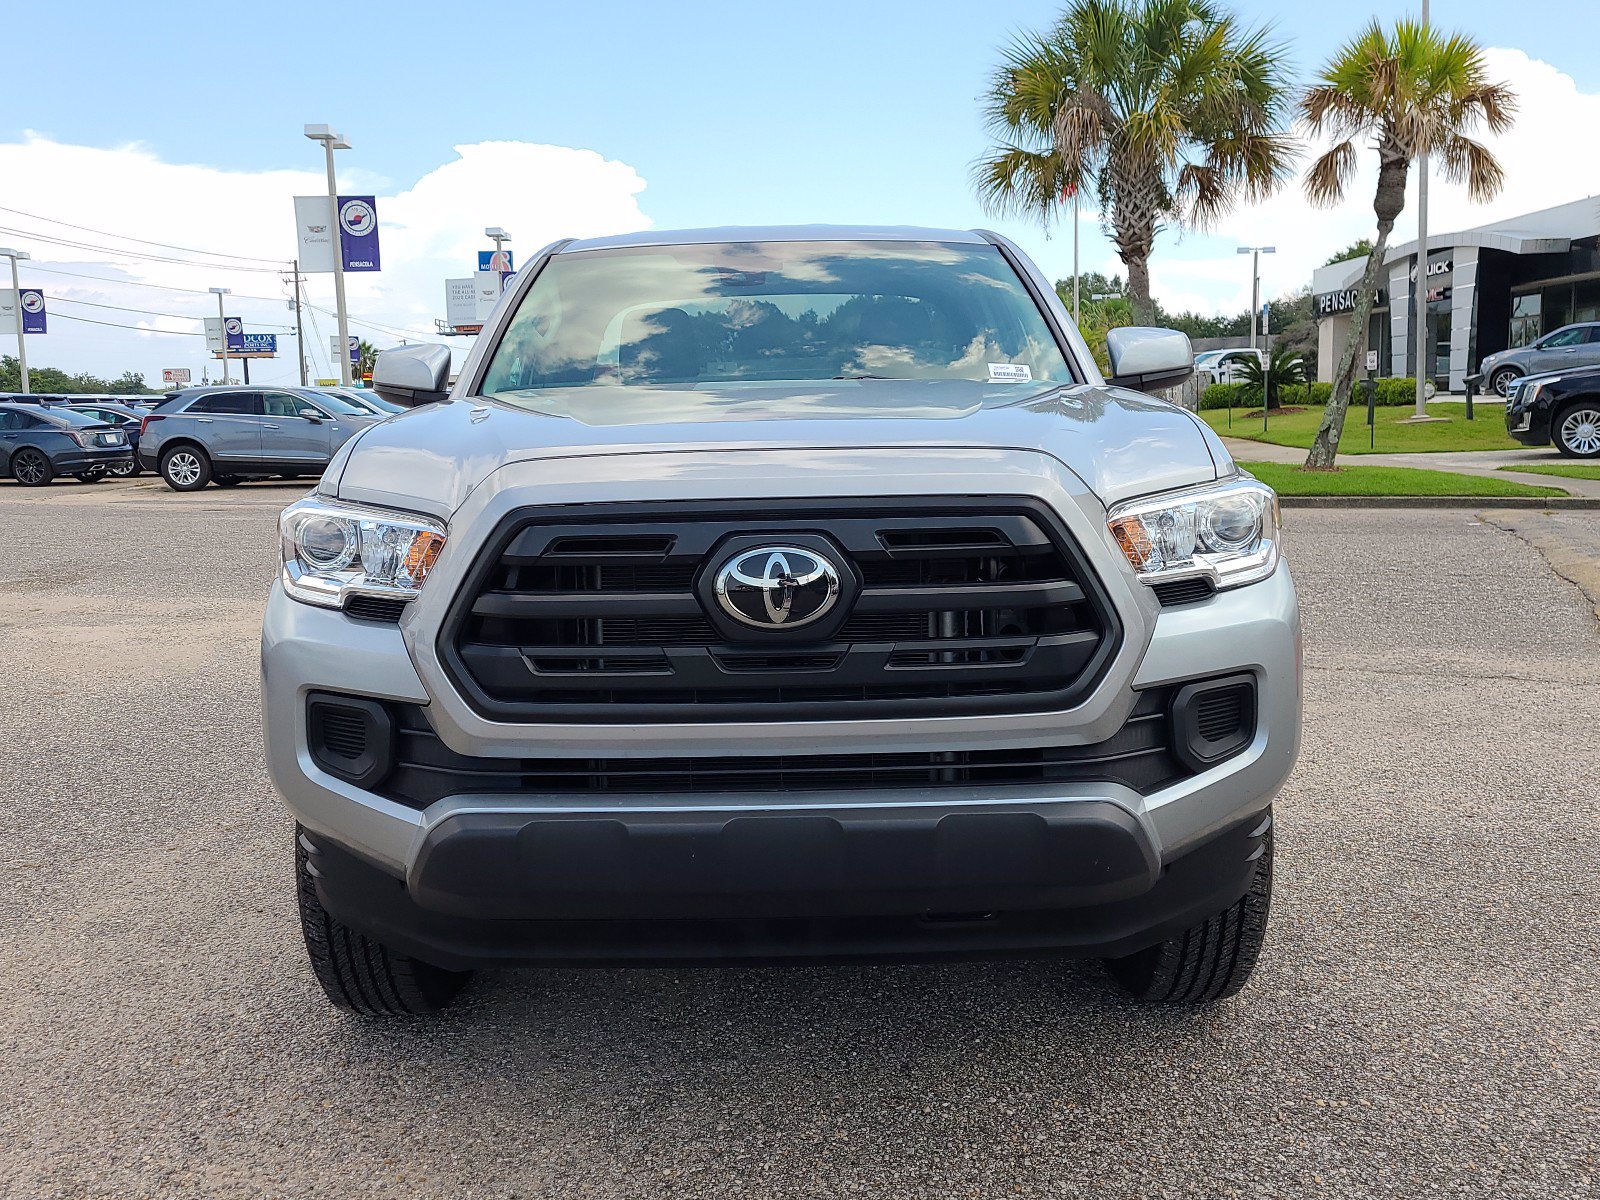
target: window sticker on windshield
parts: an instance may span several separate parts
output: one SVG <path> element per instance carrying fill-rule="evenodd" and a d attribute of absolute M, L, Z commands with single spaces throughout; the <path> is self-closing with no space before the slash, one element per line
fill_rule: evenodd
<path fill-rule="evenodd" d="M 1025 364 L 994 363 L 990 362 L 988 366 L 990 382 L 1017 383 L 1028 382 L 1032 380 L 1031 367 Z"/>

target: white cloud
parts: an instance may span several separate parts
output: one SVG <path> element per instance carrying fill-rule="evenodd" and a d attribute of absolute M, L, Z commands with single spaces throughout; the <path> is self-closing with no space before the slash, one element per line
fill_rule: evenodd
<path fill-rule="evenodd" d="M 1233 247 L 1240 244 L 1275 245 L 1277 254 L 1261 258 L 1263 297 L 1274 297 L 1309 284 L 1312 271 L 1336 251 L 1375 231 L 1372 198 L 1376 180 L 1376 154 L 1367 148 L 1361 154 L 1361 168 L 1343 204 L 1332 210 L 1310 208 L 1298 179 L 1267 202 L 1232 214 L 1207 236 L 1187 235 L 1184 239 L 1164 238 L 1151 262 L 1152 288 L 1167 308 L 1236 313 L 1250 306 L 1249 259 L 1235 258 Z M 1572 77 L 1515 49 L 1491 48 L 1485 51 L 1490 77 L 1508 83 L 1520 98 L 1515 128 L 1498 138 L 1480 129 L 1476 136 L 1487 144 L 1507 171 L 1506 187 L 1493 201 L 1481 205 L 1470 202 L 1464 186 L 1445 183 L 1435 170 L 1430 188 L 1429 235 L 1470 228 L 1600 193 L 1600 157 L 1580 151 L 1587 131 L 1600 128 L 1600 95 L 1581 93 Z M 1406 205 L 1391 239 L 1397 243 L 1415 239 L 1417 229 L 1416 174 L 1413 169 Z"/>
<path fill-rule="evenodd" d="M 341 161 L 342 191 L 377 190 L 384 270 L 346 278 L 352 317 L 427 335 L 444 309 L 443 279 L 471 273 L 486 225 L 501 225 L 513 234 L 519 262 L 554 238 L 640 230 L 651 224 L 637 203 L 646 182 L 630 167 L 587 150 L 504 140 L 457 146 L 454 157 L 406 188 L 390 193 Z M 227 308 L 256 330 L 285 333 L 294 327 L 287 286 L 269 263 L 225 260 L 232 268 L 154 262 L 121 253 L 60 245 L 37 235 L 176 258 L 196 257 L 0 211 L 0 231 L 0 243 L 28 250 L 35 261 L 23 265 L 24 286 L 42 286 L 51 302 L 51 333 L 28 342 L 32 363 L 113 375 L 131 367 L 155 382 L 163 366 L 190 366 L 198 380 L 204 355 L 201 339 L 153 332 L 157 330 L 199 331 L 198 321 L 174 318 L 215 314 L 214 297 L 133 284 L 185 289 L 232 288 Z M 206 251 L 287 261 L 295 253 L 292 196 L 325 190 L 321 171 L 226 171 L 202 165 L 167 163 L 141 144 L 109 148 L 69 145 L 31 134 L 19 143 L 0 143 L 0 179 L 26 181 L 6 191 L 6 206 L 68 223 Z M 325 372 L 333 319 L 318 312 L 305 331 L 315 371 Z M 254 378 L 287 382 L 297 377 L 291 342 L 280 340 L 280 358 L 255 365 Z M 331 276 L 313 276 L 308 289 L 311 304 L 332 311 Z M 355 324 L 351 328 L 382 347 L 398 339 Z M 107 328 L 68 317 L 139 326 L 148 332 Z M 125 282 L 95 282 L 75 275 L 100 276 Z"/>

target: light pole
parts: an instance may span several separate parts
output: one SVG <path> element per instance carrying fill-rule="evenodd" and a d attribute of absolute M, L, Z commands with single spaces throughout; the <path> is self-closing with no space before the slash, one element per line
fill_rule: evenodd
<path fill-rule="evenodd" d="M 330 226 L 333 256 L 333 269 L 339 344 L 339 372 L 342 385 L 349 386 L 351 382 L 348 323 L 343 272 L 341 231 L 339 225 L 339 210 L 334 151 L 351 148 L 350 143 L 326 124 L 306 124 L 303 133 L 310 140 L 321 142 L 324 148 L 330 208 Z"/>
<path fill-rule="evenodd" d="M 1413 286 L 1415 313 L 1416 351 L 1415 418 L 1426 418 L 1426 382 L 1432 373 L 1427 366 L 1432 349 L 1427 343 L 1428 211 L 1429 157 L 1425 151 L 1418 156 L 1418 170 L 1419 186 L 1418 197 L 1419 219 L 1416 282 Z M 1425 32 L 1429 24 L 1429 0 L 1421 0 L 1421 23 Z"/>
<path fill-rule="evenodd" d="M 221 337 L 221 345 L 223 380 L 224 386 L 230 382 L 229 373 L 228 339 L 224 306 L 224 297 L 231 293 L 231 289 L 214 287 L 208 290 L 217 297 L 219 326 Z"/>
<path fill-rule="evenodd" d="M 1237 248 L 1236 254 L 1252 254 L 1252 297 L 1250 321 L 1250 349 L 1256 349 L 1260 302 L 1259 295 L 1259 255 L 1275 253 L 1275 246 L 1242 246 Z"/>
<path fill-rule="evenodd" d="M 19 274 L 17 265 L 19 260 L 29 260 L 32 256 L 24 251 L 7 248 L 0 248 L 0 257 L 9 258 L 11 272 L 14 309 L 15 313 L 21 393 L 26 394 L 30 391 L 29 374 L 25 349 L 24 320 L 21 302 Z"/>
<path fill-rule="evenodd" d="M 484 230 L 484 234 L 494 242 L 496 255 L 500 253 L 505 243 L 511 240 L 509 233 L 500 227 L 489 227 Z"/>

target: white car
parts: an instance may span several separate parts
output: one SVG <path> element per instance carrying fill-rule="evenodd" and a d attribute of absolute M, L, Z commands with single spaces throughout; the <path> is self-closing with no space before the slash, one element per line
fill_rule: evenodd
<path fill-rule="evenodd" d="M 1195 357 L 1196 376 L 1201 388 L 1214 383 L 1234 383 L 1243 381 L 1242 368 L 1249 361 L 1265 362 L 1265 356 L 1262 351 L 1248 348 L 1232 348 L 1203 352 Z"/>

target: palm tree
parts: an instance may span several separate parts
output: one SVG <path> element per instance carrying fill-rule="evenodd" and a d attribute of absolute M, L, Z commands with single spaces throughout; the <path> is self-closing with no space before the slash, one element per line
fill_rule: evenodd
<path fill-rule="evenodd" d="M 1327 408 L 1305 464 L 1308 469 L 1331 469 L 1355 382 L 1356 358 L 1365 345 L 1369 312 L 1395 219 L 1403 209 L 1410 163 L 1420 154 L 1434 155 L 1446 180 L 1466 183 L 1472 200 L 1484 202 L 1500 191 L 1505 173 L 1487 148 L 1467 136 L 1480 122 L 1497 135 L 1511 129 L 1517 100 L 1506 84 L 1489 82 L 1481 50 L 1471 39 L 1461 34 L 1444 35 L 1414 21 L 1401 21 L 1388 33 L 1375 21 L 1328 62 L 1302 100 L 1302 113 L 1312 135 L 1333 137 L 1335 144 L 1311 166 L 1304 183 L 1311 203 L 1327 207 L 1342 201 L 1357 169 L 1357 141 L 1371 142 L 1378 151 L 1379 170 L 1373 206 L 1377 219 L 1377 239 L 1369 254 Z"/>
<path fill-rule="evenodd" d="M 357 371 L 358 378 L 364 378 L 373 372 L 378 351 L 369 341 L 363 339 L 358 342 L 357 352 L 358 356 Z"/>
<path fill-rule="evenodd" d="M 1239 374 L 1242 382 L 1253 387 L 1261 392 L 1264 405 L 1268 410 L 1281 408 L 1283 388 L 1304 382 L 1305 376 L 1304 363 L 1296 348 L 1279 338 L 1265 358 L 1249 357 L 1241 365 Z"/>
<path fill-rule="evenodd" d="M 1275 188 L 1289 171 L 1293 147 L 1283 128 L 1289 106 L 1283 50 L 1263 29 L 1246 29 L 1215 0 L 1072 0 L 1054 27 L 1045 33 L 1022 35 L 1007 49 L 986 93 L 985 112 L 998 145 L 975 167 L 974 182 L 983 204 L 994 214 L 1036 216 L 1047 223 L 1056 206 L 1085 186 L 1097 196 L 1109 235 L 1127 269 L 1130 299 L 1140 322 L 1153 320 L 1148 264 L 1156 236 L 1166 222 L 1204 227 L 1240 200 L 1257 201 Z"/>

